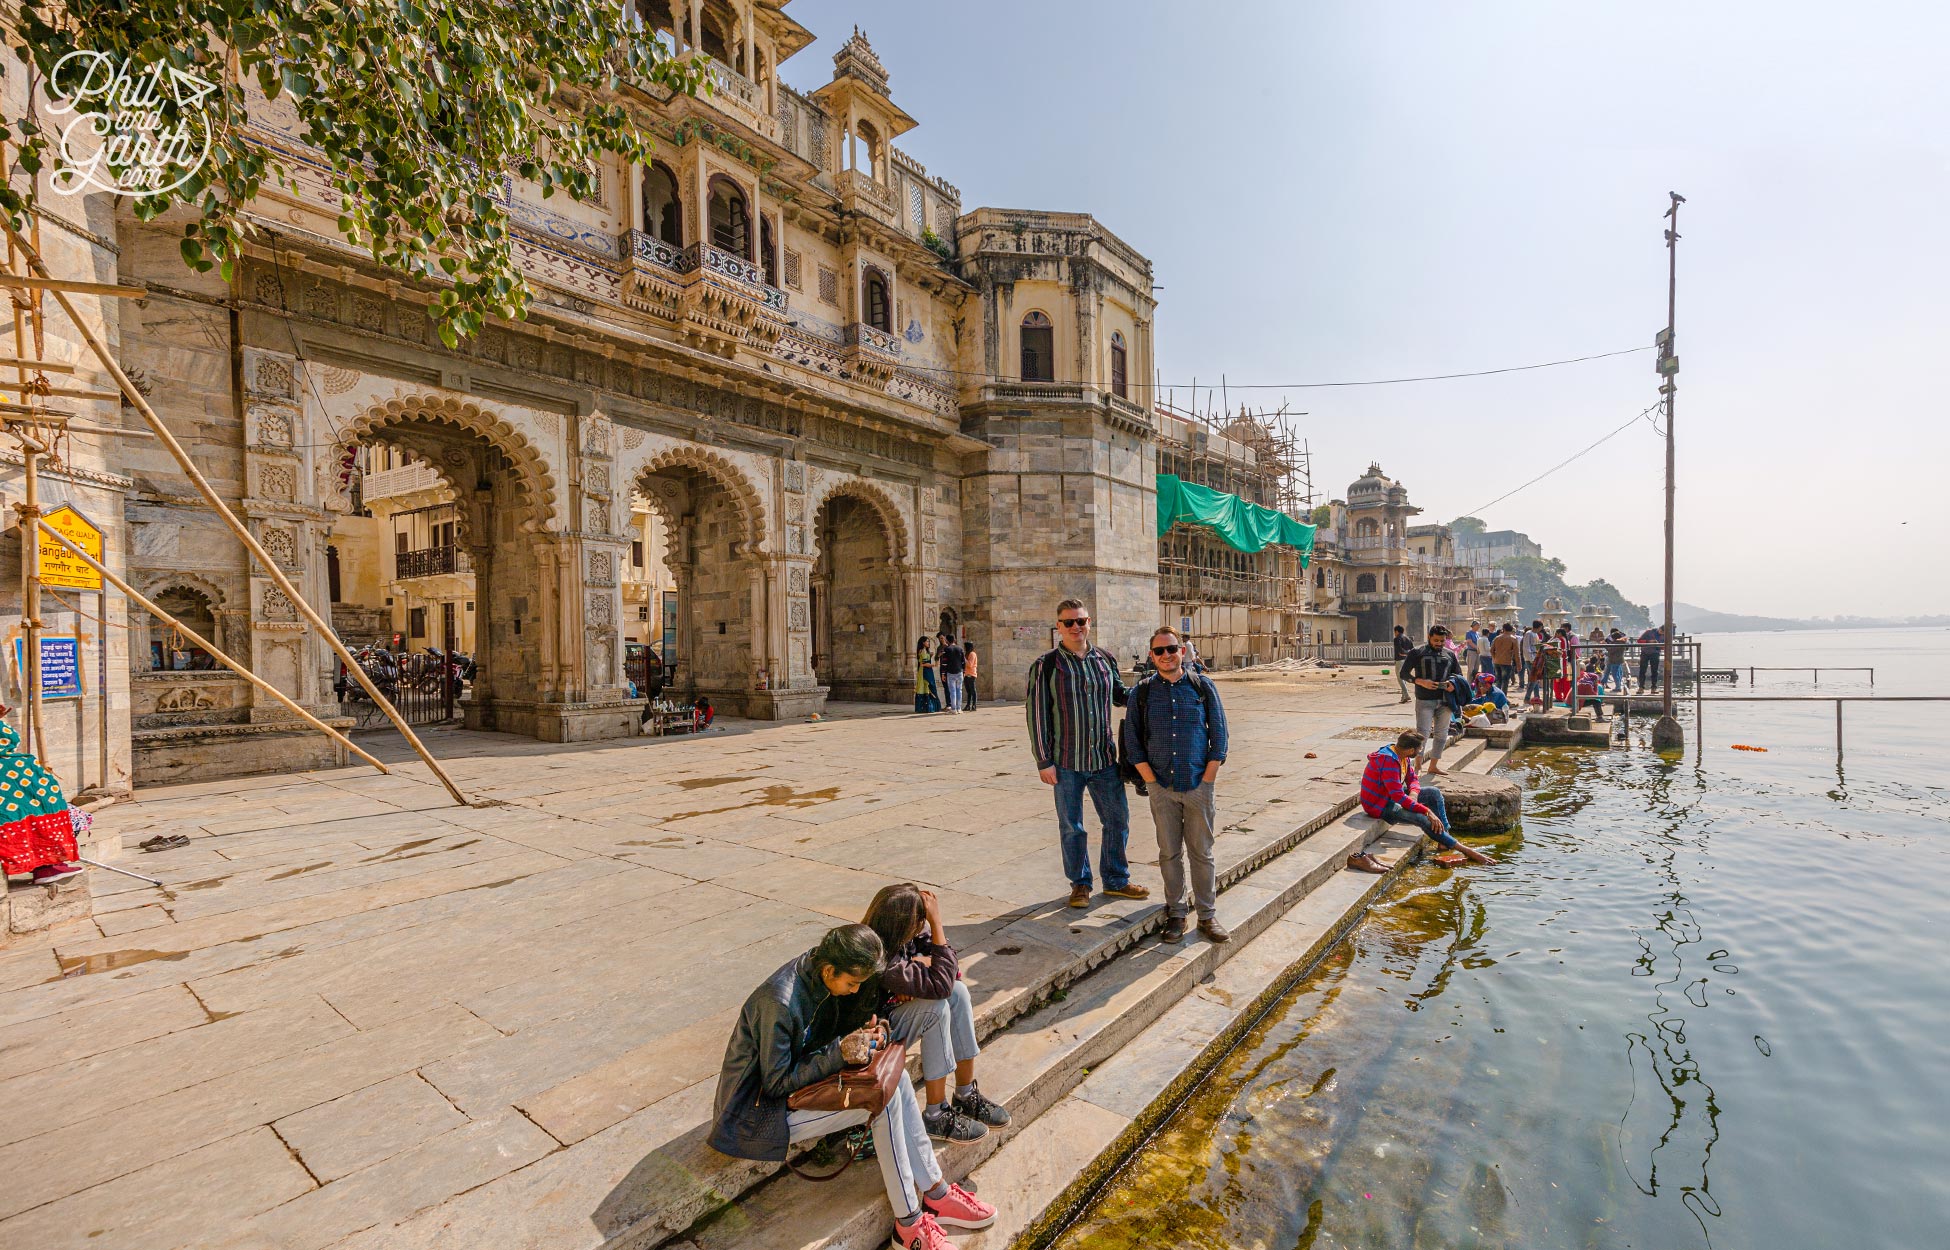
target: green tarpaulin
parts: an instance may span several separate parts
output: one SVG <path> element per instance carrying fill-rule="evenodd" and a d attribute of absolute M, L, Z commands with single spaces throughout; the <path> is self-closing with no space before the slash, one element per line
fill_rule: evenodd
<path fill-rule="evenodd" d="M 1230 546 L 1242 552 L 1257 553 L 1273 542 L 1288 546 L 1300 553 L 1303 569 L 1309 561 L 1316 527 L 1296 520 L 1282 512 L 1256 505 L 1238 496 L 1187 482 L 1170 473 L 1157 475 L 1157 533 L 1162 536 L 1178 521 L 1208 527 Z"/>

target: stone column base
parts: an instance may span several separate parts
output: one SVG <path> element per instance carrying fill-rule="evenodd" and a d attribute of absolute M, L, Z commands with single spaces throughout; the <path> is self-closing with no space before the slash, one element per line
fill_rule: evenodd
<path fill-rule="evenodd" d="M 0 917 L 0 949 L 15 942 L 43 937 L 52 926 L 70 921 L 87 920 L 92 916 L 92 895 L 88 872 L 84 872 L 63 881 L 49 885 L 9 884 L 4 887 L 4 917 Z"/>
<path fill-rule="evenodd" d="M 638 731 L 638 720 L 644 703 L 640 700 L 579 703 L 532 703 L 496 700 L 484 710 L 483 718 L 493 730 L 549 742 L 572 743 L 634 736 Z M 476 728 L 474 709 L 469 707 L 468 728 Z"/>
<path fill-rule="evenodd" d="M 797 690 L 752 691 L 744 696 L 744 715 L 751 719 L 777 721 L 805 719 L 824 710 L 828 694 L 827 687 L 816 686 Z"/>

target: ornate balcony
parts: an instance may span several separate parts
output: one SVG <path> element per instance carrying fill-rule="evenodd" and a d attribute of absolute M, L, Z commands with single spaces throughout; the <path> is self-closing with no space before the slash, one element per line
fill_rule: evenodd
<path fill-rule="evenodd" d="M 836 186 L 846 209 L 873 217 L 898 230 L 903 227 L 891 189 L 857 170 L 843 170 L 836 175 Z"/>
<path fill-rule="evenodd" d="M 845 357 L 851 369 L 860 377 L 883 384 L 890 380 L 901 363 L 902 342 L 899 337 L 860 322 L 852 322 L 845 329 Z"/>
<path fill-rule="evenodd" d="M 774 141 L 778 139 L 779 121 L 768 113 L 766 106 L 766 92 L 761 86 L 730 67 L 712 60 L 706 67 L 705 77 L 709 85 L 709 99 L 720 111 Z M 705 98 L 705 92 L 700 91 L 700 98 Z"/>
<path fill-rule="evenodd" d="M 789 300 L 783 291 L 764 282 L 759 265 L 700 241 L 681 249 L 639 230 L 630 230 L 623 243 L 631 264 L 624 287 L 625 303 L 669 321 L 700 344 L 727 356 L 742 344 L 768 350 L 782 331 Z"/>

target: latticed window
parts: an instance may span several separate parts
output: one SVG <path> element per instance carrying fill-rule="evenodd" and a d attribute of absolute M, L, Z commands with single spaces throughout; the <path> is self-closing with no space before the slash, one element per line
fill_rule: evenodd
<path fill-rule="evenodd" d="M 917 231 L 925 227 L 925 204 L 923 188 L 917 183 L 909 182 L 909 203 L 910 213 L 914 226 Z"/>
<path fill-rule="evenodd" d="M 1127 387 L 1127 353 L 1124 339 L 1120 332 L 1113 331 L 1111 338 L 1110 353 L 1110 380 L 1112 393 L 1117 397 L 1128 398 Z"/>
<path fill-rule="evenodd" d="M 752 235 L 749 206 L 742 190 L 727 177 L 713 177 L 709 185 L 710 232 L 712 245 L 721 250 L 748 260 L 752 259 Z"/>
<path fill-rule="evenodd" d="M 839 276 L 837 270 L 821 265 L 818 274 L 818 296 L 824 303 L 837 306 L 838 302 L 838 286 Z"/>
<path fill-rule="evenodd" d="M 892 311 L 886 278 L 879 270 L 868 268 L 864 277 L 865 313 L 864 320 L 871 326 L 883 332 L 892 333 Z"/>
<path fill-rule="evenodd" d="M 799 253 L 787 248 L 783 253 L 783 272 L 786 285 L 795 290 L 802 290 L 801 273 L 801 257 Z"/>
<path fill-rule="evenodd" d="M 1046 314 L 1038 310 L 1031 310 L 1022 320 L 1020 330 L 1021 379 L 1025 381 L 1045 382 L 1054 381 L 1053 358 L 1053 325 Z"/>

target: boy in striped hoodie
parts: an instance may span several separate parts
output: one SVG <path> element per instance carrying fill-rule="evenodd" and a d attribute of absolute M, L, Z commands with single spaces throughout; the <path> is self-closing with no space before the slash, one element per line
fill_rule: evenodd
<path fill-rule="evenodd" d="M 1477 863 L 1493 863 L 1489 856 L 1457 841 L 1447 828 L 1446 804 L 1438 788 L 1421 786 L 1413 762 L 1424 744 L 1423 734 L 1413 730 L 1403 732 L 1392 746 L 1383 747 L 1369 755 L 1361 786 L 1361 805 L 1365 815 L 1392 823 L 1412 823 L 1447 848 Z M 1353 870 L 1381 874 L 1390 867 L 1365 850 L 1350 855 L 1346 864 Z"/>

